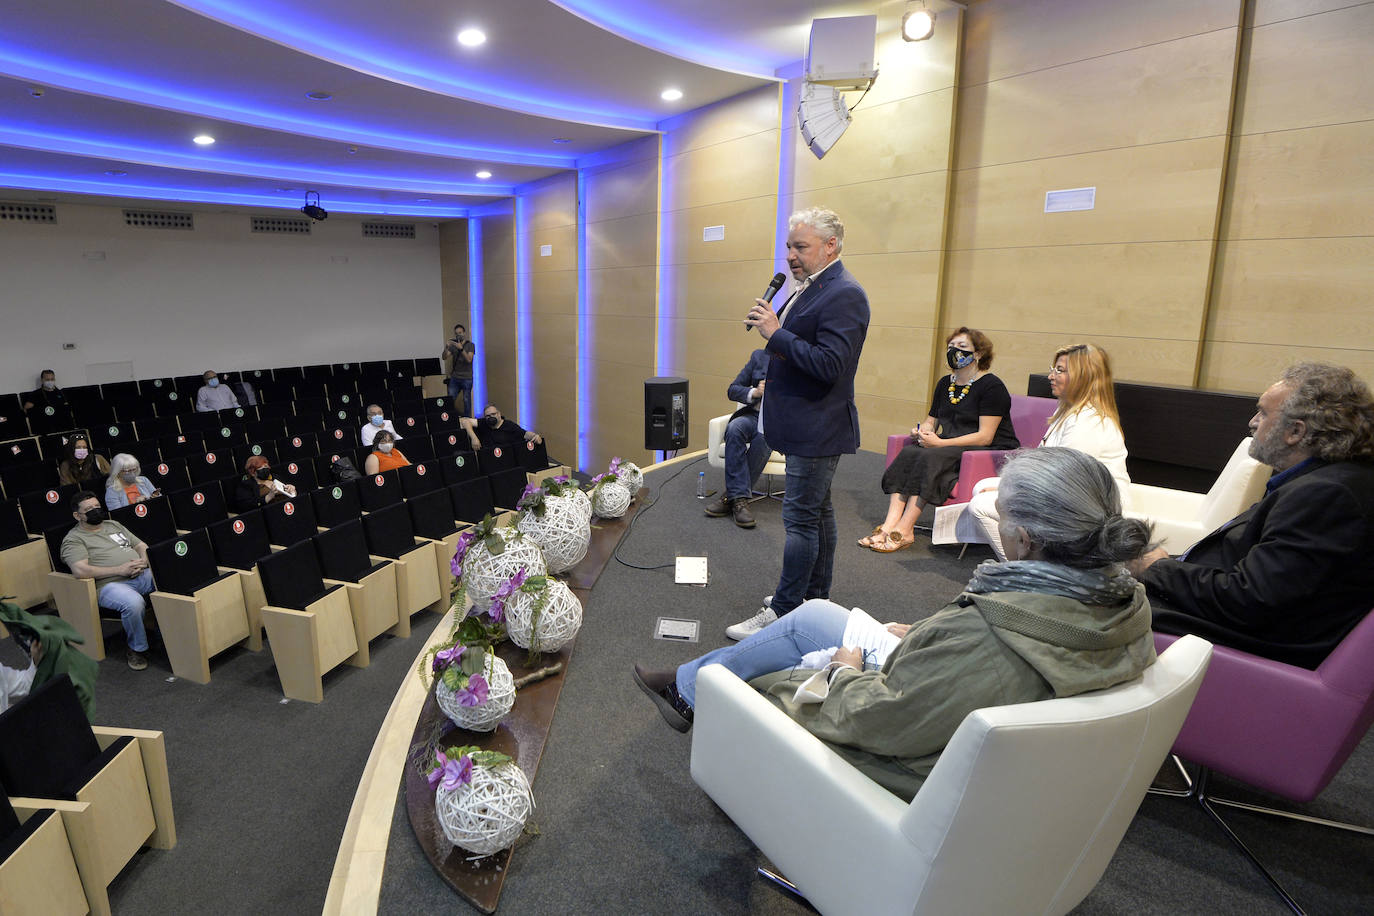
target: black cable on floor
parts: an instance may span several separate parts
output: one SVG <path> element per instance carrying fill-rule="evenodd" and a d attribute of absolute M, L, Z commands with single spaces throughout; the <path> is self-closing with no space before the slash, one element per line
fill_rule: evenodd
<path fill-rule="evenodd" d="M 670 563 L 648 566 L 631 563 L 621 558 L 619 554 L 621 547 L 627 541 L 635 523 L 654 506 L 662 497 L 664 488 L 685 469 L 707 458 L 706 454 L 698 458 L 683 464 L 659 485 L 659 495 L 655 497 L 653 501 L 643 507 L 632 517 L 625 534 L 621 539 L 613 553 L 613 558 L 619 563 L 633 569 L 644 570 L 655 570 L 675 567 L 676 559 Z"/>

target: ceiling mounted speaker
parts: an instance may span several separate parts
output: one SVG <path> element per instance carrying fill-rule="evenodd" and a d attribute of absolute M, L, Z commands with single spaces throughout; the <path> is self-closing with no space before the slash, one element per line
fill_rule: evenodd
<path fill-rule="evenodd" d="M 807 46 L 804 78 L 807 82 L 826 85 L 845 90 L 866 90 L 872 85 L 878 73 L 875 56 L 877 20 L 876 15 L 827 18 L 813 20 Z"/>
<path fill-rule="evenodd" d="M 797 110 L 798 125 L 803 139 L 817 158 L 822 158 L 835 144 L 851 123 L 852 118 L 841 93 L 833 87 L 806 82 L 803 86 Z"/>

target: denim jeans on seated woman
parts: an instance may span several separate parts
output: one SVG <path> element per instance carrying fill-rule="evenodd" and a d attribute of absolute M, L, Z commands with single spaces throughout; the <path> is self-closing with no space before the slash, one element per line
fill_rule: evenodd
<path fill-rule="evenodd" d="M 695 683 L 698 670 L 704 665 L 721 664 L 744 680 L 795 667 L 804 655 L 811 652 L 840 646 L 850 611 L 828 600 L 812 599 L 740 642 L 712 651 L 677 668 L 676 684 L 679 694 L 688 703 L 695 706 Z"/>

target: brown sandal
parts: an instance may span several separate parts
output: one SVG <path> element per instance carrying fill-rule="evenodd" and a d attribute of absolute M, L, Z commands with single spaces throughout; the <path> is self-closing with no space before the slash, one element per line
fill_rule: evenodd
<path fill-rule="evenodd" d="M 910 547 L 914 542 L 914 536 L 908 537 L 897 531 L 888 532 L 886 539 L 882 543 L 874 545 L 871 549 L 877 552 L 886 553 L 892 553 Z"/>
<path fill-rule="evenodd" d="M 885 539 L 886 534 L 882 529 L 881 525 L 875 527 L 870 534 L 856 541 L 858 546 L 868 549 L 873 549 L 878 542 L 873 539 L 878 538 Z"/>

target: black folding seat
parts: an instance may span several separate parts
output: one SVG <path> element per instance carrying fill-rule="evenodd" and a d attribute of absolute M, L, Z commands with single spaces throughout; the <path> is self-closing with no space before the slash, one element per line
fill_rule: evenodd
<path fill-rule="evenodd" d="M 420 402 L 410 402 L 408 411 L 403 413 L 398 404 L 395 414 L 392 418 L 392 425 L 403 438 L 428 438 L 429 432 L 426 415 L 422 411 L 414 409 L 419 406 Z"/>
<path fill-rule="evenodd" d="M 398 635 L 409 635 L 409 616 L 425 608 L 439 609 L 446 603 L 447 595 L 443 590 L 439 573 L 439 552 L 432 541 L 416 539 L 409 513 L 405 505 L 397 504 L 364 516 L 362 523 L 370 554 L 395 560 L 399 617 L 397 629 Z M 444 577 L 448 578 L 447 563 L 444 563 Z"/>
<path fill-rule="evenodd" d="M 161 456 L 165 459 L 178 457 L 191 458 L 198 455 L 203 455 L 206 449 L 206 445 L 203 435 L 198 432 L 188 432 L 177 435 L 161 437 L 157 441 Z"/>
<path fill-rule="evenodd" d="M 77 425 L 70 407 L 65 405 L 55 406 L 42 406 L 36 405 L 26 414 L 30 431 L 35 435 L 40 435 L 72 429 Z"/>
<path fill-rule="evenodd" d="M 168 417 L 145 417 L 133 422 L 137 440 L 153 440 L 180 434 L 182 430 L 178 416 Z M 189 415 L 188 419 L 200 415 Z"/>
<path fill-rule="evenodd" d="M 318 413 L 297 415 L 283 418 L 288 436 L 295 436 L 315 435 L 325 428 L 322 416 Z"/>
<path fill-rule="evenodd" d="M 205 386 L 205 380 L 203 374 L 198 375 L 188 375 L 178 376 L 173 379 L 173 385 L 178 396 L 177 400 L 190 405 L 189 409 L 194 409 L 194 405 L 200 389 Z"/>
<path fill-rule="evenodd" d="M 127 451 L 127 445 L 139 439 L 136 428 L 133 422 L 111 422 L 98 426 L 92 426 L 90 430 L 91 436 L 90 445 L 95 450 L 110 455 Z"/>
<path fill-rule="evenodd" d="M 434 463 L 438 464 L 441 470 L 444 483 L 450 485 L 474 479 L 481 476 L 485 476 L 481 470 L 475 453 L 465 450 L 461 450 L 440 458 L 436 458 Z"/>
<path fill-rule="evenodd" d="M 30 536 L 25 526 L 21 512 L 18 500 L 13 499 L 0 500 L 0 550 L 4 550 L 29 543 Z M 41 537 L 41 531 L 37 533 Z"/>
<path fill-rule="evenodd" d="M 295 409 L 290 400 L 272 401 L 264 401 L 260 399 L 257 407 L 260 420 L 265 421 L 275 419 L 284 420 L 295 417 Z"/>
<path fill-rule="evenodd" d="M 165 392 L 149 397 L 145 397 L 145 402 L 153 408 L 155 417 L 174 417 L 179 414 L 193 412 L 195 408 L 194 395 L 184 397 L 178 392 L 174 390 Z"/>
<path fill-rule="evenodd" d="M 423 389 L 419 386 L 413 384 L 410 380 L 391 379 L 386 383 L 394 401 L 398 403 L 410 401 L 420 401 L 423 397 Z"/>
<path fill-rule="evenodd" d="M 248 458 L 257 456 L 267 458 L 269 464 L 276 465 L 279 459 L 279 454 L 276 443 L 271 440 L 256 442 L 251 441 L 247 444 L 234 447 L 232 451 L 235 468 L 241 471 Z"/>
<path fill-rule="evenodd" d="M 158 440 L 144 440 L 130 443 L 122 451 L 133 456 L 140 464 L 140 468 L 152 467 L 162 462 L 162 453 Z M 115 451 L 110 454 L 111 458 L 119 452 Z"/>
<path fill-rule="evenodd" d="M 327 391 L 324 382 L 303 380 L 293 383 L 294 397 L 298 404 L 308 399 L 318 399 L 322 401 L 326 399 Z"/>
<path fill-rule="evenodd" d="M 431 376 L 437 376 L 442 374 L 441 360 L 437 357 L 426 357 L 424 358 L 416 358 L 415 363 L 416 370 L 415 375 L 420 377 Z"/>
<path fill-rule="evenodd" d="M 157 588 L 152 601 L 173 673 L 179 677 L 203 684 L 210 681 L 210 658 L 231 647 L 252 640 L 253 633 L 259 626 L 260 605 L 250 614 L 242 585 L 245 578 L 235 570 L 221 571 L 216 562 L 207 530 L 197 529 L 148 548 L 147 555 Z"/>
<path fill-rule="evenodd" d="M 165 460 L 147 461 L 140 458 L 140 468 L 143 475 L 149 478 L 155 488 L 165 493 L 188 489 L 191 485 L 186 458 L 172 458 Z"/>
<path fill-rule="evenodd" d="M 229 447 L 208 449 L 198 455 L 192 455 L 187 458 L 187 466 L 193 485 L 200 485 L 215 480 L 236 477 L 241 473 L 241 468 L 235 468 L 233 452 Z"/>
<path fill-rule="evenodd" d="M 393 379 L 401 379 L 413 385 L 413 378 L 417 375 L 415 358 L 410 359 L 395 359 L 387 361 L 389 377 Z"/>
<path fill-rule="evenodd" d="M 319 532 L 310 498 L 306 495 L 300 493 L 297 497 L 276 499 L 264 506 L 261 511 L 268 530 L 271 543 L 278 546 L 289 546 L 311 537 Z"/>
<path fill-rule="evenodd" d="M 217 412 L 211 411 L 209 412 L 194 412 L 181 415 L 179 419 L 181 430 L 188 432 L 194 431 L 204 433 L 217 429 L 222 425 Z"/>
<path fill-rule="evenodd" d="M 353 449 L 359 446 L 359 435 L 361 423 L 355 418 L 351 418 L 346 423 L 332 422 L 326 428 L 318 437 L 322 454 L 326 447 L 332 450 L 341 449 Z"/>
<path fill-rule="evenodd" d="M 83 489 L 80 485 L 73 484 L 60 487 L 44 489 L 23 494 L 18 497 L 18 503 L 23 513 L 24 525 L 30 534 L 40 536 L 49 529 L 66 525 L 69 529 L 75 523 L 70 505 L 71 496 Z M 103 505 L 103 485 L 97 495 Z"/>
<path fill-rule="evenodd" d="M 518 462 L 524 470 L 531 473 L 540 474 L 549 469 L 551 465 L 544 442 L 525 442 L 525 446 L 517 451 Z"/>
<path fill-rule="evenodd" d="M 420 537 L 438 541 L 442 541 L 457 531 L 451 500 L 447 491 L 442 488 L 408 498 L 405 505 L 410 515 L 414 532 Z"/>
<path fill-rule="evenodd" d="M 305 397 L 293 395 L 295 411 L 298 416 L 308 416 L 324 414 L 328 407 L 328 402 L 323 396 Z"/>
<path fill-rule="evenodd" d="M 213 412 L 219 419 L 221 425 L 241 425 L 256 422 L 259 418 L 257 407 L 253 405 L 246 405 L 241 402 L 240 406 L 222 409 Z"/>
<path fill-rule="evenodd" d="M 509 509 L 515 509 L 528 483 L 528 477 L 523 468 L 517 468 L 497 472 L 489 476 L 494 501 L 498 507 Z"/>
<path fill-rule="evenodd" d="M 242 423 L 231 425 L 223 425 L 205 432 L 205 438 L 207 445 L 218 449 L 222 448 L 231 449 L 248 444 L 248 438 Z"/>
<path fill-rule="evenodd" d="M 364 475 L 358 484 L 360 501 L 365 512 L 374 512 L 402 501 L 403 496 L 396 468 L 373 475 Z"/>
<path fill-rule="evenodd" d="M 333 370 L 331 365 L 327 364 L 318 364 L 316 365 L 309 365 L 302 367 L 302 371 L 303 381 L 313 383 L 328 383 L 333 377 Z"/>
<path fill-rule="evenodd" d="M 246 572 L 254 570 L 258 561 L 272 552 L 270 537 L 261 511 L 256 509 L 210 525 L 208 530 L 218 565 Z"/>
<path fill-rule="evenodd" d="M 314 464 L 309 460 L 295 460 L 289 459 L 284 461 L 272 462 L 272 471 L 275 478 L 295 487 L 299 496 L 305 495 L 308 491 L 313 490 L 319 485 Z"/>
<path fill-rule="evenodd" d="M 132 397 L 120 398 L 107 398 L 106 402 L 114 409 L 117 421 L 123 423 L 156 416 L 153 403 L 136 395 Z"/>
<path fill-rule="evenodd" d="M 371 378 L 364 378 L 359 381 L 359 400 L 365 406 L 373 404 L 382 407 L 385 413 L 390 414 L 393 404 L 393 398 L 390 391 L 385 386 L 385 379 Z"/>
<path fill-rule="evenodd" d="M 6 498 L 16 498 L 25 494 L 53 489 L 58 486 L 58 474 L 55 466 L 42 463 L 31 463 L 0 468 L 0 482 Z"/>
<path fill-rule="evenodd" d="M 250 421 L 244 426 L 250 443 L 256 442 L 275 441 L 286 436 L 285 422 L 280 416 Z"/>
<path fill-rule="evenodd" d="M 482 472 L 488 475 L 520 467 L 516 449 L 495 447 L 486 447 L 477 451 L 478 462 Z"/>
<path fill-rule="evenodd" d="M 7 393 L 0 396 L 0 442 L 26 437 L 31 434 L 26 417 L 22 411 L 18 393 Z"/>
<path fill-rule="evenodd" d="M 398 476 L 404 498 L 408 499 L 443 488 L 442 474 L 438 465 L 421 461 L 395 469 Z"/>
<path fill-rule="evenodd" d="M 84 427 L 101 426 L 114 422 L 116 417 L 113 405 L 103 401 L 94 401 L 77 403 L 72 405 L 73 417 L 79 425 Z"/>
<path fill-rule="evenodd" d="M 284 460 L 310 460 L 319 454 L 319 448 L 315 433 L 305 433 L 294 435 L 289 435 L 278 438 L 275 444 L 278 457 Z"/>
<path fill-rule="evenodd" d="M 118 522 L 147 544 L 156 544 L 178 535 L 172 514 L 169 501 L 163 497 L 155 497 L 144 501 L 111 510 L 111 519 Z"/>
<path fill-rule="evenodd" d="M 432 431 L 430 437 L 431 448 L 436 458 L 443 459 L 469 449 L 469 441 L 464 433 L 450 430 Z"/>
<path fill-rule="evenodd" d="M 377 361 L 365 361 L 360 364 L 360 375 L 365 378 L 384 379 L 387 377 L 387 364 L 385 360 L 379 360 Z"/>
<path fill-rule="evenodd" d="M 311 491 L 310 496 L 318 524 L 325 527 L 332 527 L 348 521 L 358 519 L 362 513 L 357 479 L 327 484 Z"/>
<path fill-rule="evenodd" d="M 484 476 L 473 478 L 446 486 L 452 506 L 453 517 L 458 520 L 474 524 L 479 522 L 486 516 L 495 513 L 495 505 L 489 479 Z"/>
<path fill-rule="evenodd" d="M 173 377 L 157 377 L 159 378 L 144 379 L 130 383 L 136 386 L 136 393 L 145 398 L 151 398 L 169 391 L 175 391 L 175 385 Z M 103 386 L 107 396 L 111 394 L 109 385 Z"/>
<path fill-rule="evenodd" d="M 292 367 L 278 367 L 271 370 L 273 381 L 280 383 L 293 384 L 303 379 L 303 372 L 301 366 L 294 366 Z"/>
<path fill-rule="evenodd" d="M 0 469 L 33 464 L 44 463 L 42 453 L 37 437 L 26 437 L 0 443 Z"/>
<path fill-rule="evenodd" d="M 433 445 L 429 437 L 417 435 L 413 437 L 407 436 L 401 444 L 402 453 L 413 463 L 418 461 L 431 462 L 435 460 Z"/>
<path fill-rule="evenodd" d="M 168 493 L 167 496 L 177 528 L 188 531 L 206 528 L 212 524 L 227 519 L 227 509 L 225 495 L 220 481 L 212 481 L 203 485 Z"/>
<path fill-rule="evenodd" d="M 75 410 L 80 407 L 94 405 L 103 403 L 100 386 L 96 384 L 75 386 L 67 386 L 62 389 L 68 404 Z"/>

